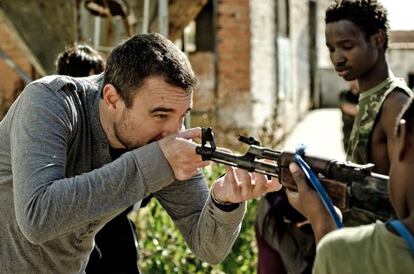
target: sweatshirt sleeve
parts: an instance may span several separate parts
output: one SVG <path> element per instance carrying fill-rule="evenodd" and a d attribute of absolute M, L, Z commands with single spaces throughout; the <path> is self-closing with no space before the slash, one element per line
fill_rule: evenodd
<path fill-rule="evenodd" d="M 60 98 L 61 94 L 43 90 L 42 85 L 30 84 L 19 98 L 13 113 L 12 122 L 10 126 L 10 138 L 13 181 L 13 191 L 17 223 L 28 240 L 34 243 L 41 243 L 72 231 L 95 219 L 110 213 L 127 207 L 142 199 L 147 193 L 156 191 L 173 182 L 174 177 L 170 167 L 157 143 L 150 144 L 125 154 L 118 159 L 99 168 L 71 177 L 66 177 L 67 150 L 71 140 L 76 121 L 70 102 Z"/>
<path fill-rule="evenodd" d="M 167 186 L 156 193 L 155 196 L 171 217 L 183 236 L 187 244 L 194 254 L 204 261 L 213 264 L 218 264 L 226 258 L 239 234 L 241 228 L 241 224 L 246 208 L 246 203 L 242 203 L 239 207 L 232 211 L 226 212 L 216 207 L 212 201 L 210 192 L 201 174 L 186 181 L 177 181 Z"/>

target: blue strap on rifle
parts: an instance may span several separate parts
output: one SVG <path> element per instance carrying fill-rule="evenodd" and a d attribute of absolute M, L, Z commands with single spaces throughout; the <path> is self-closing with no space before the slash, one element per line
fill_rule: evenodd
<path fill-rule="evenodd" d="M 295 159 L 296 163 L 297 163 L 305 174 L 307 178 L 310 182 L 321 198 L 324 205 L 338 228 L 342 228 L 343 226 L 342 222 L 341 222 L 339 217 L 334 208 L 333 202 L 327 194 L 325 190 L 317 177 L 307 163 L 303 160 L 302 156 L 304 156 L 305 152 L 305 145 L 301 144 L 296 148 Z"/>
<path fill-rule="evenodd" d="M 402 222 L 398 220 L 390 220 L 392 221 L 388 221 L 387 224 L 391 225 L 405 241 L 409 247 L 411 251 L 411 253 L 414 257 L 414 237 Z"/>

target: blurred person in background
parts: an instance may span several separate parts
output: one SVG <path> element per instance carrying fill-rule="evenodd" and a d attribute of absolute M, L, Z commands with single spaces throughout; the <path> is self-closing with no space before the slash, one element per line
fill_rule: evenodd
<path fill-rule="evenodd" d="M 68 47 L 62 52 L 58 54 L 55 64 L 56 66 L 56 73 L 62 75 L 66 75 L 74 77 L 84 77 L 100 73 L 104 71 L 105 65 L 105 58 L 97 51 L 90 46 L 86 44 L 75 44 L 72 46 Z"/>

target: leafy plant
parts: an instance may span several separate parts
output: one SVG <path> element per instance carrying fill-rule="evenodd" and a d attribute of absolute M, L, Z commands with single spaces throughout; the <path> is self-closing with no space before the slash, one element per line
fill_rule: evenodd
<path fill-rule="evenodd" d="M 140 259 L 139 264 L 143 273 L 154 273 L 161 274 L 166 273 L 189 274 L 187 273 L 202 274 L 208 273 L 215 274 L 224 274 L 255 273 L 257 261 L 257 249 L 255 240 L 254 229 L 255 214 L 257 203 L 254 201 L 249 202 L 247 212 L 243 222 L 241 232 L 233 247 L 232 251 L 225 260 L 221 264 L 213 266 L 203 262 L 194 256 L 186 245 L 181 235 L 170 218 L 157 201 L 153 199 L 148 205 L 131 216 L 136 225 L 139 238 Z M 211 186 L 211 183 L 220 175 L 224 172 L 224 168 L 220 165 L 212 164 L 209 169 L 204 169 L 204 176 Z"/>

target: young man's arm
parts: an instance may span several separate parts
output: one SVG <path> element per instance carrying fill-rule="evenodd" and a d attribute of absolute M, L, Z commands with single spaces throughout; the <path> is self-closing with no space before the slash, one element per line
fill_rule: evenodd
<path fill-rule="evenodd" d="M 381 132 L 385 139 L 384 142 L 384 150 L 382 151 L 379 149 L 373 149 L 378 147 L 374 140 L 374 142 L 371 146 L 371 159 L 375 164 L 376 168 L 376 172 L 383 174 L 388 174 L 390 164 L 394 149 L 394 140 L 396 137 L 394 133 L 397 122 L 397 118 L 403 107 L 406 103 L 410 97 L 404 92 L 394 90 L 385 100 L 381 111 L 381 115 L 379 121 L 375 127 L 372 139 L 376 137 L 374 136 L 380 132 Z"/>

